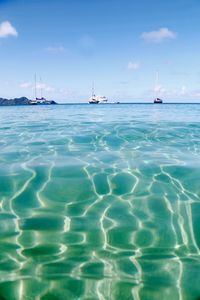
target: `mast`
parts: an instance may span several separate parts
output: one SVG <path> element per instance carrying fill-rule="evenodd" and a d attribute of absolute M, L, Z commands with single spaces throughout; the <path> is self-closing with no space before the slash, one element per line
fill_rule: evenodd
<path fill-rule="evenodd" d="M 155 85 L 155 96 L 156 100 L 158 97 L 158 78 L 159 74 L 158 76 L 158 71 L 156 71 Z"/>
<path fill-rule="evenodd" d="M 36 84 L 37 80 L 36 73 L 35 74 L 35 100 L 37 97 L 37 88 Z"/>
<path fill-rule="evenodd" d="M 158 71 L 156 71 L 156 75 L 155 84 L 155 94 L 156 100 L 158 98 L 158 94 L 159 92 L 158 87 L 159 75 Z"/>
<path fill-rule="evenodd" d="M 92 100 L 95 95 L 94 92 L 94 80 L 92 83 Z"/>
<path fill-rule="evenodd" d="M 42 78 L 40 76 L 40 96 L 42 99 L 43 95 L 43 91 L 42 82 Z"/>

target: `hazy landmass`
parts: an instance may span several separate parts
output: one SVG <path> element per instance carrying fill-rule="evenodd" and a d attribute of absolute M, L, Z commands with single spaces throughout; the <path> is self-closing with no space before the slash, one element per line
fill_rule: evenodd
<path fill-rule="evenodd" d="M 15 106 L 20 105 L 31 105 L 31 100 L 25 97 L 22 97 L 18 98 L 8 99 L 4 98 L 0 98 L 0 106 L 12 106 L 17 105 Z M 51 104 L 58 104 L 55 101 L 51 100 L 52 101 L 48 101 L 48 105 Z M 45 105 L 44 103 L 43 105 Z"/>

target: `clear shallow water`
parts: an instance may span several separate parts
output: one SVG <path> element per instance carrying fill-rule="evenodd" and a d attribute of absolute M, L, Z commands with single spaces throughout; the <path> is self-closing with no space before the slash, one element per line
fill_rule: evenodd
<path fill-rule="evenodd" d="M 157 300 L 163 299 L 195 300 L 200 299 L 200 161 L 200 105 L 104 105 L 100 106 L 78 105 L 44 107 L 0 107 L 0 209 L 0 299 L 8 300 L 29 299 L 37 299 L 122 300 L 132 299 Z"/>

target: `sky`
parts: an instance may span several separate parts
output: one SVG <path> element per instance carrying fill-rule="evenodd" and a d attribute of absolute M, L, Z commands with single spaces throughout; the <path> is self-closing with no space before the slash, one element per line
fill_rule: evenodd
<path fill-rule="evenodd" d="M 40 96 L 41 87 L 45 98 L 61 102 L 86 102 L 91 95 L 92 83 L 94 82 L 96 94 L 107 96 L 110 102 L 114 101 L 127 102 L 150 102 L 157 96 L 163 98 L 165 102 L 200 102 L 200 0 L 194 0 L 54 0 L 0 0 L 0 97 L 10 98 L 25 96 L 31 99 L 34 95 L 34 79 L 36 73 L 37 79 L 37 96 Z M 157 71 L 159 75 L 155 82 Z"/>

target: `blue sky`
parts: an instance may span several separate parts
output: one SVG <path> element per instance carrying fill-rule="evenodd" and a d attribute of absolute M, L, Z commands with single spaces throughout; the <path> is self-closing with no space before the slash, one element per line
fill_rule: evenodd
<path fill-rule="evenodd" d="M 106 95 L 110 101 L 151 101 L 155 96 L 155 89 L 165 101 L 200 101 L 200 41 L 199 37 L 200 19 L 200 0 L 171 0 L 165 1 L 155 0 L 40 0 L 0 0 L 0 97 L 11 97 L 25 96 L 32 98 L 34 94 L 34 74 L 37 73 L 38 83 L 38 97 L 41 84 L 45 97 L 63 102 L 86 102 L 91 93 L 92 82 L 95 81 L 95 89 L 97 94 Z M 155 72 L 159 71 L 159 81 L 155 87 Z"/>

